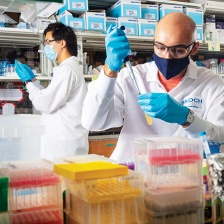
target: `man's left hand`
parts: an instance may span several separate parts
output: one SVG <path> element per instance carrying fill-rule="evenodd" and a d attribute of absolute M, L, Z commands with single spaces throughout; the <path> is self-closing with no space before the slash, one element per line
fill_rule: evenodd
<path fill-rule="evenodd" d="M 141 108 L 145 113 L 151 117 L 160 119 L 166 122 L 171 123 L 183 124 L 187 119 L 187 116 L 189 112 L 189 109 L 178 102 L 172 97 L 169 94 L 165 93 L 146 93 L 148 94 L 143 94 L 139 95 L 138 99 L 138 103 L 141 107 Z"/>

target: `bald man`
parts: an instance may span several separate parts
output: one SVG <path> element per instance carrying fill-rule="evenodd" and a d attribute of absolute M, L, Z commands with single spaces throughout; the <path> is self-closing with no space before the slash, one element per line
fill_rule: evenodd
<path fill-rule="evenodd" d="M 139 137 L 160 136 L 176 136 L 192 138 L 198 138 L 200 132 L 206 131 L 209 141 L 219 143 L 224 142 L 224 81 L 221 77 L 202 67 L 197 67 L 189 58 L 198 51 L 199 44 L 196 40 L 196 26 L 193 20 L 183 13 L 172 13 L 167 15 L 159 21 L 155 32 L 153 62 L 138 65 L 133 67 L 136 79 L 140 89 L 141 94 L 139 96 L 127 68 L 121 69 L 122 65 L 130 50 L 130 46 L 128 40 L 123 31 L 117 28 L 109 27 L 105 41 L 107 58 L 104 66 L 98 79 L 90 84 L 84 103 L 82 118 L 82 123 L 85 128 L 94 131 L 104 130 L 113 127 L 122 127 L 117 145 L 111 157 L 119 162 L 125 159 L 134 159 L 133 144 L 133 138 Z M 148 125 L 146 121 L 145 114 L 151 117 L 153 122 L 152 125 Z"/>

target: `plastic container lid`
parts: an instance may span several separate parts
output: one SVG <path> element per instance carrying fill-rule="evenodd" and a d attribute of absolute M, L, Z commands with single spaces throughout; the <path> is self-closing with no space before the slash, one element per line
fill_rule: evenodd
<path fill-rule="evenodd" d="M 54 167 L 54 172 L 57 174 L 72 180 L 85 180 L 96 179 L 112 177 L 123 176 L 128 175 L 128 168 L 129 167 L 116 164 L 114 164 L 107 162 L 89 162 L 91 163 L 73 164 L 55 164 Z"/>
<path fill-rule="evenodd" d="M 206 132 L 200 132 L 200 136 L 205 136 L 206 134 Z"/>

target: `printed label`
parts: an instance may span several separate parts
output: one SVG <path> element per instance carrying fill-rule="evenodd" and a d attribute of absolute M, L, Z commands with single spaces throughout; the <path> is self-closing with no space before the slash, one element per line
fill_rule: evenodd
<path fill-rule="evenodd" d="M 137 10 L 126 10 L 126 15 L 129 16 L 137 16 Z"/>
<path fill-rule="evenodd" d="M 100 23 L 96 23 L 92 22 L 91 25 L 91 29 L 97 29 L 102 30 L 102 24 Z"/>
<path fill-rule="evenodd" d="M 189 97 L 191 98 L 187 98 L 182 101 L 182 105 L 186 106 L 190 108 L 202 108 L 203 102 L 202 98 L 200 97 Z"/>
<path fill-rule="evenodd" d="M 72 4 L 72 8 L 83 9 L 84 9 L 84 3 L 82 2 L 73 2 Z"/>

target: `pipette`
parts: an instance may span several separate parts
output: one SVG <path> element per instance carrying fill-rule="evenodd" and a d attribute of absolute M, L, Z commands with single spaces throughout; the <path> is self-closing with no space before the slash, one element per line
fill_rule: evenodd
<path fill-rule="evenodd" d="M 135 78 L 134 72 L 132 68 L 132 66 L 130 62 L 128 55 L 125 60 L 125 64 L 128 70 L 131 77 L 131 79 L 132 79 L 138 94 L 140 95 L 141 93 Z M 146 114 L 145 115 L 146 119 L 148 124 L 151 125 L 152 125 L 152 118 Z"/>
<path fill-rule="evenodd" d="M 128 70 L 131 77 L 131 79 L 132 79 L 138 94 L 139 96 L 141 93 L 139 87 L 135 78 L 134 72 L 133 71 L 132 66 L 129 59 L 129 56 L 127 56 L 124 61 L 125 64 Z M 146 119 L 148 124 L 151 125 L 152 123 L 152 118 L 146 114 L 145 115 Z M 122 30 L 125 30 L 125 26 L 120 26 L 121 31 Z M 129 55 L 133 55 L 133 52 L 130 52 Z M 115 28 L 114 26 L 113 28 Z"/>

